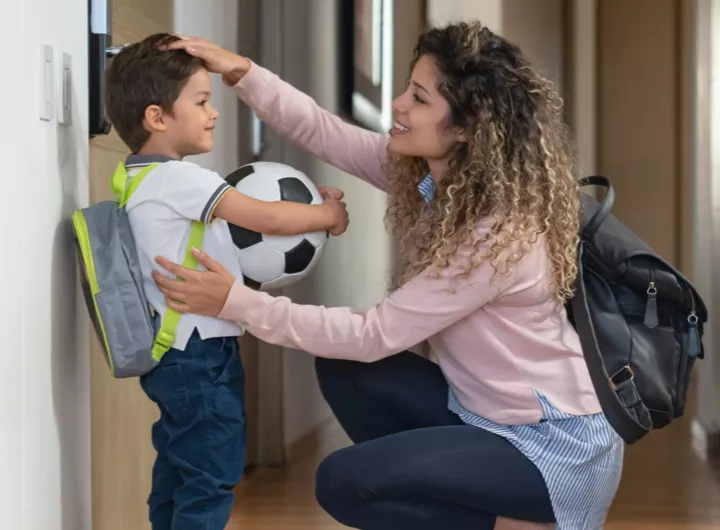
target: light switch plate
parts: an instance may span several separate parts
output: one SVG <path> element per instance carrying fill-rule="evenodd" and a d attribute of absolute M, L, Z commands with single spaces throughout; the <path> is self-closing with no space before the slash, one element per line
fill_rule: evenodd
<path fill-rule="evenodd" d="M 54 90 L 55 80 L 54 57 L 54 51 L 52 47 L 48 45 L 43 45 L 41 49 L 40 95 L 40 120 L 49 121 L 53 118 Z"/>
<path fill-rule="evenodd" d="M 68 126 L 72 124 L 72 62 L 70 54 L 63 52 L 60 68 L 60 86 L 58 102 L 59 114 L 58 120 L 60 124 Z"/>

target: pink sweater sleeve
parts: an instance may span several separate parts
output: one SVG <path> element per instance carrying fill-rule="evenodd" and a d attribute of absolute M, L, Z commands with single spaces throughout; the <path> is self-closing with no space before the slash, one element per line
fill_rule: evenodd
<path fill-rule="evenodd" d="M 239 97 L 254 110 L 258 117 L 282 137 L 292 142 L 338 168 L 360 178 L 384 191 L 388 191 L 388 180 L 382 168 L 386 155 L 387 137 L 383 135 L 349 124 L 321 107 L 309 96 L 296 89 L 265 68 L 253 63 L 249 71 L 234 88 Z"/>
<path fill-rule="evenodd" d="M 410 348 L 465 317 L 497 296 L 512 274 L 505 276 L 503 280 L 491 281 L 493 270 L 491 264 L 485 263 L 472 271 L 470 276 L 449 283 L 450 269 L 446 269 L 436 278 L 424 273 L 414 278 L 365 313 L 344 307 L 333 308 L 294 304 L 286 296 L 274 297 L 266 293 L 255 291 L 238 282 L 232 287 L 220 318 L 237 322 L 258 338 L 269 343 L 302 350 L 317 356 L 340 358 L 371 362 Z"/>

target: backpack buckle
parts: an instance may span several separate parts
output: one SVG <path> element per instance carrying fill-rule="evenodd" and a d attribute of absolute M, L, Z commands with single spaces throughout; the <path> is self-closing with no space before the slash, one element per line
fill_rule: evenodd
<path fill-rule="evenodd" d="M 617 385 L 625 381 L 630 380 L 634 380 L 635 376 L 634 372 L 629 364 L 622 367 L 612 375 L 609 378 L 610 382 L 615 390 L 617 390 Z"/>
<path fill-rule="evenodd" d="M 154 356 L 161 356 L 165 354 L 173 345 L 175 341 L 175 334 L 161 329 L 156 336 L 155 343 L 153 347 L 153 352 Z"/>

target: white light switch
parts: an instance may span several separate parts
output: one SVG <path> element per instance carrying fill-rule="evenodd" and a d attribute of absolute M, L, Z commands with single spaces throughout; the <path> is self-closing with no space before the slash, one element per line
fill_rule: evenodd
<path fill-rule="evenodd" d="M 55 74 L 54 63 L 54 51 L 52 47 L 48 45 L 43 45 L 41 49 L 41 73 L 40 77 L 41 81 L 40 94 L 41 99 L 40 104 L 40 120 L 50 121 L 53 116 Z"/>
<path fill-rule="evenodd" d="M 60 124 L 68 126 L 71 125 L 72 109 L 72 77 L 71 56 L 63 51 L 60 72 L 60 80 L 59 113 L 58 120 Z"/>

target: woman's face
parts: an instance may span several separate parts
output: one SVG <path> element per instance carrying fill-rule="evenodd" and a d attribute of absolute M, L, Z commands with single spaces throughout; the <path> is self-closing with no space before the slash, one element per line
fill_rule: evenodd
<path fill-rule="evenodd" d="M 446 168 L 448 163 L 454 152 L 465 139 L 460 128 L 450 126 L 450 108 L 448 103 L 436 89 L 439 73 L 432 59 L 423 55 L 417 62 L 411 76 L 411 80 L 405 92 L 393 101 L 394 122 L 389 143 L 389 150 L 400 155 L 425 158 L 433 172 Z"/>

